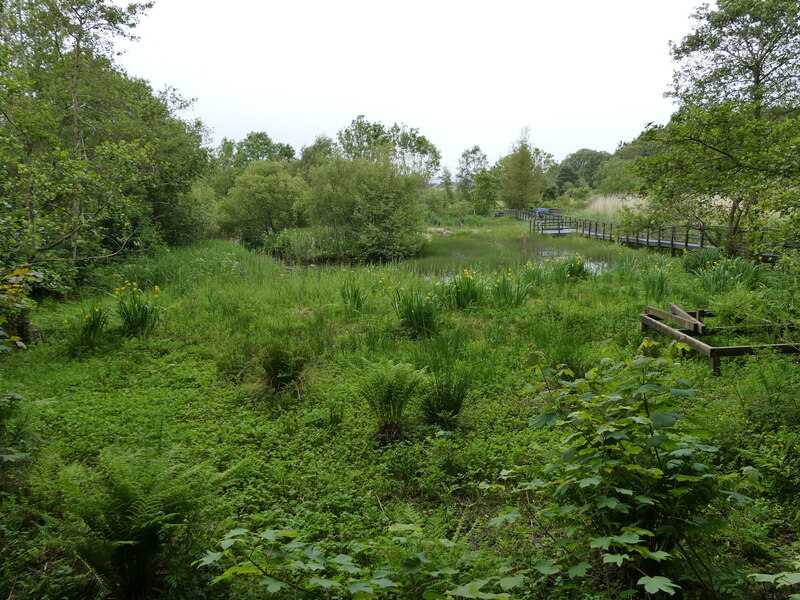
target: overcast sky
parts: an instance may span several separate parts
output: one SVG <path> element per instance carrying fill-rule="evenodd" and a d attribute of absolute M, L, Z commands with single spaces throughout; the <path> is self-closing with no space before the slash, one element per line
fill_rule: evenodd
<path fill-rule="evenodd" d="M 507 153 L 523 127 L 530 127 L 530 142 L 560 159 L 579 148 L 613 151 L 619 141 L 633 139 L 648 122 L 665 122 L 673 110 L 672 101 L 664 98 L 673 69 L 668 50 L 668 40 L 678 41 L 692 29 L 691 13 L 701 0 L 458 0 L 284 0 L 277 2 L 270 0 L 158 0 L 135 31 L 141 40 L 128 45 L 118 62 L 132 75 L 148 79 L 157 90 L 169 84 L 196 102 L 192 116 L 200 117 L 211 130 L 215 145 L 223 137 L 242 139 L 249 131 L 266 131 L 274 140 L 291 144 L 297 151 L 323 133 L 332 137 L 358 115 L 387 124 L 398 122 L 417 128 L 441 150 L 444 164 L 454 169 L 463 150 L 478 144 L 492 161 Z"/>

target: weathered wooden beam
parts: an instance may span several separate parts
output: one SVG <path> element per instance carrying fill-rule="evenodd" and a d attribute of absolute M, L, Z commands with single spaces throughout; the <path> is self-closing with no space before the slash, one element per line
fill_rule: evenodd
<path fill-rule="evenodd" d="M 697 332 L 697 326 L 703 324 L 693 317 L 677 315 L 648 305 L 645 309 L 645 313 L 651 316 L 655 316 L 662 320 L 670 321 L 684 328 L 693 332 Z"/>
<path fill-rule="evenodd" d="M 694 324 L 693 329 L 699 334 L 706 334 L 706 325 L 700 320 L 675 304 L 669 301 L 668 306 L 673 314 L 683 318 L 691 320 Z"/>
<path fill-rule="evenodd" d="M 673 328 L 655 319 L 651 316 L 644 314 L 640 314 L 639 319 L 642 325 L 653 329 L 679 342 L 684 343 L 694 350 L 706 356 L 711 356 L 712 347 L 693 337 L 689 334 Z"/>
<path fill-rule="evenodd" d="M 731 346 L 719 346 L 711 348 L 712 355 L 721 356 L 740 356 L 752 354 L 764 350 L 771 350 L 782 353 L 800 353 L 800 343 L 781 343 L 779 344 L 763 344 L 753 345 Z"/>

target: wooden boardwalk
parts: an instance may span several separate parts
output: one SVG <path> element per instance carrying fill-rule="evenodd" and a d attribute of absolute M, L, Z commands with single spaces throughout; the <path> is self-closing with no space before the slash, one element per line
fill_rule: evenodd
<path fill-rule="evenodd" d="M 530 222 L 530 231 L 553 236 L 561 236 L 571 234 L 578 234 L 586 237 L 633 246 L 642 246 L 670 250 L 674 252 L 690 251 L 717 247 L 707 239 L 704 232 L 695 230 L 688 226 L 655 227 L 636 232 L 625 231 L 616 223 L 549 213 L 542 213 L 534 209 L 519 209 L 514 211 L 506 211 L 506 215 Z"/>

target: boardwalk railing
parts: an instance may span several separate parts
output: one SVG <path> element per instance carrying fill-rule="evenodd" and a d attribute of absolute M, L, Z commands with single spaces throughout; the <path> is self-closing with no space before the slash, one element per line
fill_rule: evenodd
<path fill-rule="evenodd" d="M 506 215 L 530 222 L 530 231 L 553 235 L 562 235 L 576 233 L 586 237 L 632 245 L 666 249 L 674 251 L 691 250 L 717 247 L 710 242 L 705 233 L 687 226 L 665 226 L 649 228 L 635 232 L 631 232 L 622 228 L 619 224 L 591 219 L 541 212 L 534 209 L 518 209 L 511 211 L 505 211 Z"/>

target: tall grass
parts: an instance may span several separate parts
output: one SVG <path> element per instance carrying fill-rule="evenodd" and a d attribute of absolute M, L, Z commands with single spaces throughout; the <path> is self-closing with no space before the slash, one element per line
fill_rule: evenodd
<path fill-rule="evenodd" d="M 401 327 L 407 331 L 413 336 L 429 336 L 435 334 L 438 324 L 438 300 L 432 293 L 416 289 L 408 290 L 395 289 L 394 293 L 393 306 L 399 319 Z"/>

